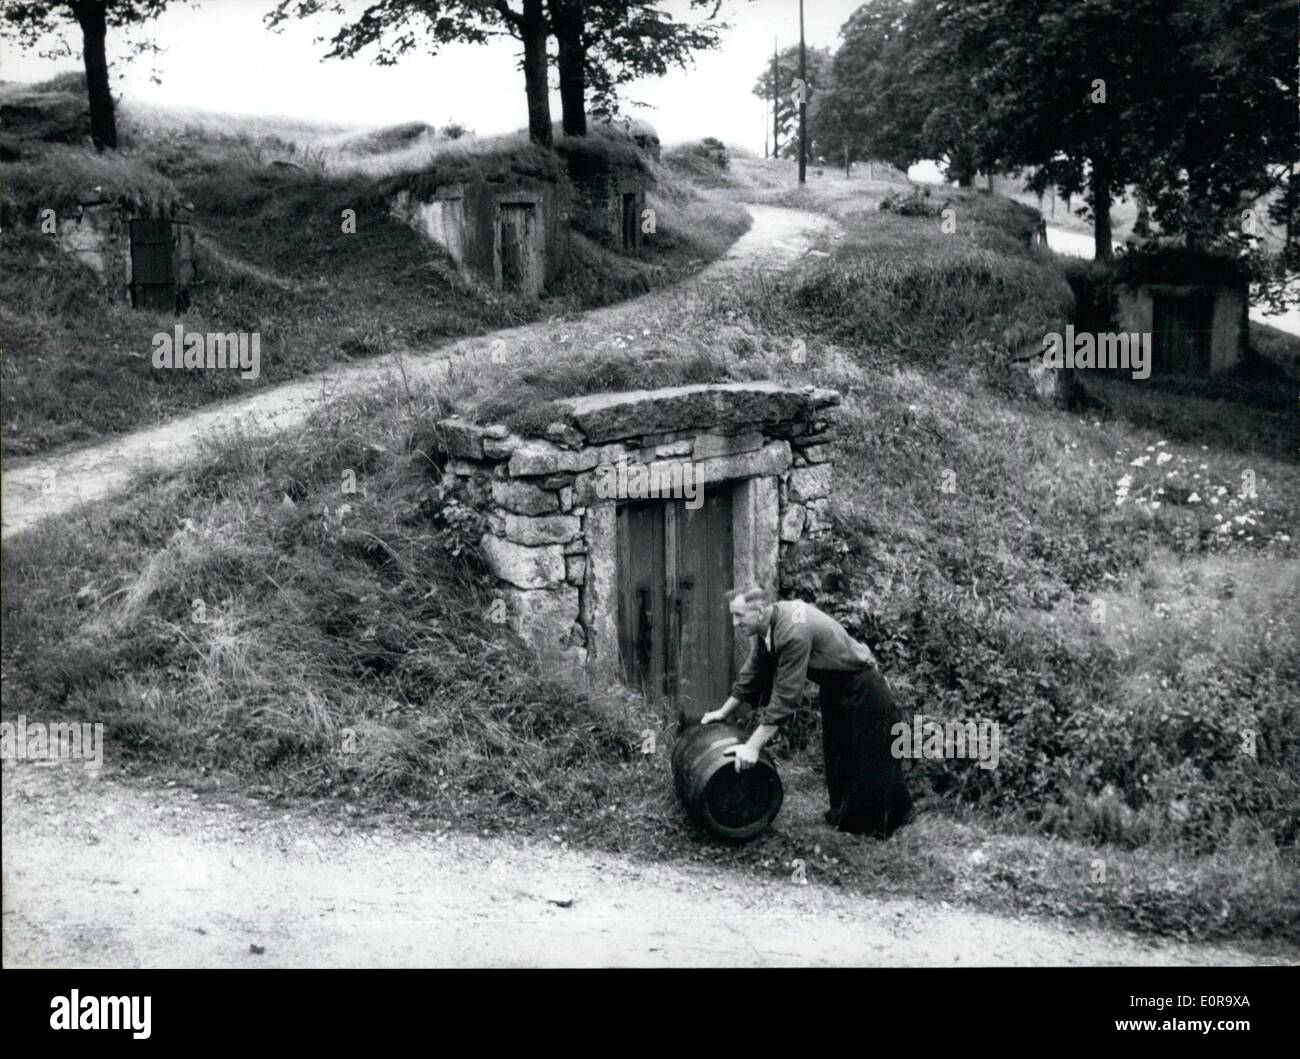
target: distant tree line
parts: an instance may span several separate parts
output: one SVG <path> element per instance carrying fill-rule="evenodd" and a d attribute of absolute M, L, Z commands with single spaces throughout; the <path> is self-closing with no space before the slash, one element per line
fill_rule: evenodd
<path fill-rule="evenodd" d="M 810 136 L 820 153 L 884 159 L 901 168 L 923 159 L 938 159 L 961 186 L 970 186 L 978 171 L 1030 171 L 1029 187 L 1040 194 L 1050 187 L 1083 198 L 1092 216 L 1097 257 L 1112 257 L 1111 205 L 1130 189 L 1165 234 L 1183 238 L 1191 246 L 1210 244 L 1241 231 L 1249 204 L 1268 197 L 1270 220 L 1287 231 L 1286 255 L 1296 255 L 1295 221 L 1299 204 L 1300 120 L 1297 4 L 1292 0 L 871 0 L 853 13 L 840 32 L 842 43 L 826 68 L 810 79 Z"/>

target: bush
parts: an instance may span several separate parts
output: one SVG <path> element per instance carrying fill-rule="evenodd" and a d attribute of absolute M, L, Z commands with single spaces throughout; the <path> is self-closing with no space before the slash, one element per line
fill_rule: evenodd
<path fill-rule="evenodd" d="M 915 217 L 937 217 L 941 212 L 943 207 L 930 203 L 930 188 L 914 184 L 906 194 L 896 190 L 887 191 L 878 208 L 883 211 L 893 212 L 902 216 Z"/>

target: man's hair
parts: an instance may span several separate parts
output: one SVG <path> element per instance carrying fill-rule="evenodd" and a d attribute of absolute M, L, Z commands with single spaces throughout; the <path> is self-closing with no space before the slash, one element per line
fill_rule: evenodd
<path fill-rule="evenodd" d="M 729 607 L 733 600 L 738 598 L 747 605 L 770 603 L 767 591 L 763 587 L 754 584 L 744 587 L 731 589 L 725 593 L 726 602 Z"/>

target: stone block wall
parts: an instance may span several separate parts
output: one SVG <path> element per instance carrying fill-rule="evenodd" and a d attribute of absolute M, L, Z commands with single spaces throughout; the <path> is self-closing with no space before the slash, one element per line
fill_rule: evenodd
<path fill-rule="evenodd" d="M 167 207 L 165 216 L 143 212 L 131 204 L 113 200 L 93 190 L 80 196 L 75 210 L 60 216 L 58 220 L 58 242 L 62 250 L 96 273 L 114 299 L 130 304 L 133 277 L 131 235 L 131 221 L 139 219 L 171 220 L 174 235 L 173 268 L 179 298 L 183 301 L 195 275 L 194 257 L 193 206 L 177 203 Z"/>
<path fill-rule="evenodd" d="M 786 547 L 826 532 L 831 484 L 831 408 L 840 402 L 836 392 L 757 382 L 692 386 L 587 396 L 556 402 L 567 419 L 551 424 L 546 438 L 523 438 L 501 425 L 478 426 L 454 417 L 438 424 L 449 459 L 444 472 L 458 498 L 484 513 L 487 529 L 480 542 L 515 628 L 541 652 L 558 652 L 613 677 L 617 661 L 616 599 L 618 581 L 615 505 L 627 497 L 610 496 L 615 467 L 637 465 L 666 482 L 673 472 L 694 474 L 705 492 L 723 483 L 733 490 L 734 584 L 757 582 L 779 592 L 779 558 Z"/>
<path fill-rule="evenodd" d="M 439 186 L 430 194 L 417 195 L 407 190 L 397 191 L 391 202 L 391 213 L 429 240 L 444 249 L 461 270 L 499 288 L 502 282 L 501 217 L 503 207 L 526 204 L 533 212 L 536 237 L 529 256 L 536 260 L 536 271 L 520 289 L 520 293 L 539 294 L 555 281 L 563 266 L 565 229 L 572 210 L 572 189 L 562 181 L 510 173 L 495 179 L 463 181 Z"/>
<path fill-rule="evenodd" d="M 1210 373 L 1214 374 L 1231 369 L 1241 360 L 1246 350 L 1248 330 L 1248 296 L 1245 288 L 1226 284 L 1174 284 L 1145 283 L 1134 285 L 1121 285 L 1116 288 L 1117 324 L 1120 331 L 1146 333 L 1154 330 L 1154 298 L 1159 295 L 1177 297 L 1197 295 L 1214 297 L 1210 345 Z"/>

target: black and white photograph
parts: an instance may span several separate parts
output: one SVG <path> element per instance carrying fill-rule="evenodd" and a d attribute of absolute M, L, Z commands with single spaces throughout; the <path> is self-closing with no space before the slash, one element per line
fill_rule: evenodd
<path fill-rule="evenodd" d="M 3 980 L 49 983 L 28 1016 L 51 1033 L 147 1039 L 168 1005 L 135 974 L 237 970 L 220 988 L 255 998 L 294 972 L 431 971 L 672 971 L 669 994 L 740 998 L 691 976 L 718 969 L 867 970 L 882 987 L 907 971 L 944 970 L 927 988 L 960 993 L 1004 971 L 1148 971 L 1088 1010 L 1100 1036 L 1254 1034 L 1268 1021 L 1241 981 L 1276 987 L 1300 952 L 1300 5 L 1273 0 L 0 0 L 0 436 L 2 447 Z M 753 978 L 738 1011 L 779 990 Z"/>

